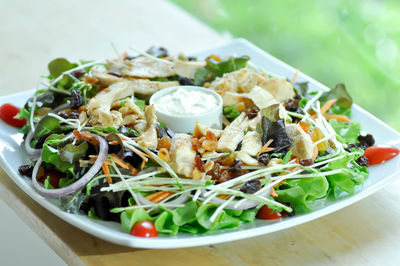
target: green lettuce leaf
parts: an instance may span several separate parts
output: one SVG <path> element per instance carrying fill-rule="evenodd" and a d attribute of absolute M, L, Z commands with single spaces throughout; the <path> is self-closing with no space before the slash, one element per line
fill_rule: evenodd
<path fill-rule="evenodd" d="M 51 185 L 50 180 L 50 176 L 47 176 L 47 177 L 44 182 L 44 187 L 47 189 L 53 189 L 55 188 Z"/>
<path fill-rule="evenodd" d="M 250 210 L 225 210 L 220 213 L 215 221 L 211 223 L 210 219 L 218 207 L 217 205 L 211 204 L 204 204 L 199 207 L 199 203 L 188 200 L 184 206 L 171 210 L 160 207 L 161 211 L 150 215 L 142 209 L 129 210 L 125 211 L 121 214 L 121 223 L 124 230 L 129 231 L 134 224 L 140 221 L 146 220 L 153 221 L 157 231 L 162 234 L 175 235 L 180 231 L 183 232 L 196 233 L 204 233 L 213 230 L 225 228 L 235 228 L 245 222 L 254 222 L 258 210 L 257 208 Z"/>
<path fill-rule="evenodd" d="M 196 215 L 198 221 L 200 225 L 209 230 L 213 230 L 225 228 L 233 228 L 237 227 L 241 224 L 244 222 L 239 218 L 229 215 L 225 210 L 221 212 L 213 222 L 210 221 L 211 216 L 212 216 L 218 207 L 218 205 L 210 204 L 205 204 L 201 205 Z"/>
<path fill-rule="evenodd" d="M 165 210 L 155 219 L 155 223 L 154 223 L 156 230 L 160 233 L 162 233 L 174 235 L 178 234 L 179 226 L 174 223 L 172 214 L 169 210 Z"/>
<path fill-rule="evenodd" d="M 56 78 L 62 75 L 62 73 L 78 66 L 78 64 L 74 63 L 70 63 L 67 59 L 63 58 L 57 58 L 53 60 L 48 64 L 48 68 L 50 73 L 50 77 L 52 78 Z M 61 79 L 57 84 L 57 87 L 61 89 L 65 89 L 70 87 L 74 84 L 74 79 L 68 75 L 64 75 Z"/>
<path fill-rule="evenodd" d="M 64 178 L 60 178 L 59 183 L 59 188 L 62 188 L 67 186 L 71 184 L 75 181 L 75 178 L 70 178 L 66 177 Z"/>
<path fill-rule="evenodd" d="M 346 192 L 349 194 L 353 194 L 355 190 L 355 186 L 363 183 L 368 176 L 368 172 L 366 167 L 362 167 L 356 164 L 355 161 L 360 156 L 363 154 L 363 151 L 356 151 L 358 152 L 348 153 L 342 158 L 328 163 L 325 167 L 321 168 L 321 171 L 328 171 L 340 169 L 344 169 L 346 171 L 333 175 L 327 176 L 330 186 L 328 194 L 328 199 L 337 199 L 342 191 Z M 350 164 L 353 168 L 349 167 Z"/>
<path fill-rule="evenodd" d="M 61 160 L 59 152 L 57 149 L 52 147 L 50 143 L 53 143 L 58 141 L 64 137 L 64 135 L 62 134 L 53 134 L 48 137 L 43 145 L 42 154 L 41 152 L 41 157 L 44 162 L 49 163 L 55 166 L 56 169 L 64 173 L 70 173 L 74 176 L 74 164 L 66 162 L 62 160 Z"/>
<path fill-rule="evenodd" d="M 52 133 L 58 133 L 58 132 L 60 128 L 60 120 L 59 120 L 56 118 L 47 115 L 41 119 L 36 128 L 34 136 L 35 139 L 47 134 Z"/>
<path fill-rule="evenodd" d="M 327 195 L 329 184 L 325 176 L 322 175 L 317 177 L 296 179 L 286 180 L 288 184 L 280 187 L 276 192 L 278 195 L 277 201 L 282 202 L 289 202 L 293 207 L 296 213 L 305 213 L 311 210 L 309 203 L 317 199 L 325 197 Z"/>
<path fill-rule="evenodd" d="M 121 213 L 121 223 L 122 227 L 125 231 L 130 232 L 132 226 L 138 222 L 145 221 L 153 221 L 153 220 L 146 211 L 142 208 L 137 208 L 139 209 L 135 209 L 127 210 Z"/>
<path fill-rule="evenodd" d="M 86 141 L 82 141 L 82 142 L 75 145 L 73 143 L 69 143 L 65 145 L 62 144 L 58 145 L 57 149 L 58 149 L 60 156 L 61 160 L 72 164 L 73 163 L 86 155 L 86 151 L 88 150 L 88 144 Z"/>
<path fill-rule="evenodd" d="M 145 110 L 145 100 L 142 100 L 135 97 L 134 99 L 134 103 L 143 111 Z"/>
<path fill-rule="evenodd" d="M 321 103 L 323 104 L 327 101 L 331 99 L 335 99 L 337 100 L 335 104 L 330 108 L 330 112 L 334 113 L 335 114 L 341 114 L 345 115 L 350 116 L 351 112 L 351 107 L 353 102 L 352 98 L 349 93 L 348 93 L 344 84 L 337 84 L 334 88 L 327 92 L 323 94 L 320 98 Z"/>
<path fill-rule="evenodd" d="M 184 205 L 186 206 L 179 208 L 177 208 L 171 211 L 173 217 L 173 221 L 176 225 L 181 226 L 185 224 L 190 223 L 196 220 L 196 214 L 198 207 L 197 208 L 197 203 L 190 200 Z"/>
<path fill-rule="evenodd" d="M 337 137 L 340 142 L 348 144 L 351 143 L 358 143 L 358 136 L 360 135 L 361 131 L 361 126 L 359 122 L 351 121 L 353 122 L 347 123 L 340 121 L 335 120 L 337 119 L 331 119 L 329 122 L 330 124 L 338 135 Z"/>
<path fill-rule="evenodd" d="M 223 108 L 223 113 L 226 118 L 230 121 L 232 121 L 237 118 L 240 114 L 240 113 L 236 107 L 234 106 L 236 105 L 232 105 Z"/>
<path fill-rule="evenodd" d="M 223 76 L 223 74 L 228 73 L 244 68 L 250 58 L 247 56 L 242 56 L 240 57 L 230 57 L 226 60 L 220 62 L 216 62 L 215 60 L 210 57 L 206 59 L 206 66 L 197 70 L 194 78 L 195 84 L 200 86 L 207 82 L 212 82 L 215 78 Z"/>
<path fill-rule="evenodd" d="M 76 63 L 70 63 L 67 59 L 63 58 L 57 58 L 48 63 L 48 68 L 51 76 L 52 76 L 55 78 L 59 77 L 62 73 L 69 70 L 74 68 L 78 66 Z"/>

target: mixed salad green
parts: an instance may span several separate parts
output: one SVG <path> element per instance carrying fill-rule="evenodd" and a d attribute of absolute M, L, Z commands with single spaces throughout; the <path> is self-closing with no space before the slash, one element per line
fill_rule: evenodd
<path fill-rule="evenodd" d="M 213 54 L 204 60 L 180 55 L 172 58 L 164 48 L 154 48 L 131 56 L 126 53 L 114 59 L 97 61 L 80 61 L 72 63 L 62 57 L 49 62 L 49 75 L 43 78 L 37 91 L 26 103 L 18 116 L 29 121 L 23 128 L 25 149 L 31 156 L 32 164 L 19 167 L 20 173 L 32 179 L 33 187 L 41 195 L 58 199 L 63 210 L 73 213 L 84 213 L 94 219 L 119 222 L 128 233 L 139 221 L 152 221 L 159 234 L 175 235 L 179 232 L 198 234 L 220 229 L 236 228 L 242 224 L 254 222 L 260 216 L 260 208 L 264 206 L 272 213 L 281 213 L 282 217 L 310 212 L 318 200 L 336 200 L 343 195 L 353 194 L 356 186 L 361 185 L 368 176 L 368 161 L 363 155 L 365 149 L 375 143 L 371 135 L 361 135 L 361 124 L 350 119 L 352 100 L 342 83 L 329 91 L 310 91 L 307 84 L 272 76 L 250 64 L 247 56 L 221 58 Z M 224 129 L 212 129 L 197 123 L 191 134 L 174 132 L 157 120 L 153 106 L 148 105 L 148 99 L 155 92 L 164 88 L 179 85 L 192 85 L 203 86 L 220 94 L 224 102 L 223 117 Z"/>

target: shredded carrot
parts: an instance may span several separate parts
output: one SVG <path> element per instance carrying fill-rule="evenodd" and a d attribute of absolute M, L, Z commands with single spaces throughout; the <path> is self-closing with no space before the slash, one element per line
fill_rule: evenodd
<path fill-rule="evenodd" d="M 151 201 L 155 203 L 158 203 L 165 199 L 173 194 L 174 194 L 174 192 L 168 191 L 158 191 L 160 192 L 156 192 L 145 197 L 146 199 Z"/>
<path fill-rule="evenodd" d="M 127 147 L 140 156 L 143 157 L 151 158 L 149 155 L 130 145 L 127 145 Z"/>
<path fill-rule="evenodd" d="M 334 99 L 331 99 L 329 100 L 322 106 L 320 112 L 322 113 L 320 114 L 325 114 L 336 102 L 338 100 Z"/>
<path fill-rule="evenodd" d="M 139 170 L 133 167 L 132 169 L 131 176 L 136 176 L 138 174 Z"/>
<path fill-rule="evenodd" d="M 282 181 L 278 183 L 275 185 L 273 186 L 276 187 L 277 187 L 283 184 L 289 184 L 284 180 L 282 180 Z M 283 172 L 281 175 L 285 175 Z"/>
<path fill-rule="evenodd" d="M 269 139 L 271 140 L 268 140 L 266 144 L 262 147 L 260 153 L 259 151 L 258 155 L 263 153 L 273 151 L 274 149 L 275 148 L 270 148 L 269 146 L 273 141 L 273 139 Z"/>
<path fill-rule="evenodd" d="M 102 166 L 103 173 L 106 175 L 109 175 L 110 173 L 110 171 L 107 163 L 104 163 Z M 106 176 L 106 179 L 109 184 L 112 184 L 112 180 L 110 176 Z"/>
<path fill-rule="evenodd" d="M 274 197 L 278 197 L 278 195 L 273 187 L 271 190 L 271 196 Z"/>
<path fill-rule="evenodd" d="M 143 160 L 141 165 L 141 169 L 143 169 L 146 163 L 145 160 Z"/>
<path fill-rule="evenodd" d="M 309 122 L 304 121 L 300 121 L 299 124 L 299 125 L 303 130 L 304 132 L 309 133 L 310 133 L 310 129 L 311 123 Z"/>
<path fill-rule="evenodd" d="M 73 133 L 75 137 L 79 139 L 80 138 L 84 139 L 92 144 L 92 145 L 97 146 L 99 145 L 99 143 L 97 139 L 96 139 L 91 135 L 87 132 L 81 132 L 77 130 L 73 130 Z"/>
<path fill-rule="evenodd" d="M 232 195 L 224 194 L 223 195 L 219 195 L 218 198 L 225 200 L 229 199 L 231 196 Z"/>
<path fill-rule="evenodd" d="M 122 160 L 115 154 L 110 154 L 110 155 L 116 164 L 124 169 L 129 169 L 133 168 L 130 164 Z"/>
<path fill-rule="evenodd" d="M 294 82 L 296 79 L 298 75 L 298 71 L 296 68 L 296 73 L 295 71 L 294 75 L 290 81 L 290 82 Z"/>
<path fill-rule="evenodd" d="M 328 115 L 325 115 L 326 120 L 335 119 L 339 121 L 350 123 L 352 121 L 349 118 L 343 115 L 330 114 L 326 114 Z"/>

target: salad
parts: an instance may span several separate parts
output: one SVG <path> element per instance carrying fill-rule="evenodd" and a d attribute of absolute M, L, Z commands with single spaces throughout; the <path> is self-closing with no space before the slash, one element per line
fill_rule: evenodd
<path fill-rule="evenodd" d="M 146 52 L 136 51 L 132 54 L 124 53 L 116 58 L 106 60 L 70 62 L 62 57 L 48 63 L 49 75 L 42 77 L 39 88 L 18 113 L 18 119 L 12 117 L 10 124 L 17 126 L 24 135 L 24 148 L 31 157 L 31 164 L 23 165 L 18 169 L 21 174 L 31 179 L 34 189 L 43 196 L 56 199 L 63 210 L 72 213 L 84 213 L 93 219 L 120 222 L 123 229 L 136 236 L 151 237 L 162 235 L 175 235 L 179 232 L 201 234 L 220 229 L 236 228 L 245 223 L 251 223 L 258 219 L 279 219 L 309 212 L 321 201 L 333 201 L 350 194 L 368 177 L 369 160 L 376 164 L 396 156 L 399 150 L 391 147 L 374 147 L 373 135 L 362 133 L 360 123 L 350 120 L 352 100 L 343 83 L 328 91 L 310 91 L 306 82 L 296 82 L 297 73 L 289 80 L 275 76 L 251 64 L 249 56 L 232 56 L 226 59 L 213 54 L 203 60 L 182 55 L 170 56 L 165 48 L 153 47 Z M 192 133 L 173 132 L 168 125 L 158 122 L 154 105 L 149 105 L 149 98 L 159 90 L 180 85 L 197 85 L 217 92 L 223 99 L 223 129 L 211 128 L 196 122 Z M 376 157 L 376 150 L 386 149 L 385 156 Z M 0 118 L 7 122 L 0 107 Z"/>

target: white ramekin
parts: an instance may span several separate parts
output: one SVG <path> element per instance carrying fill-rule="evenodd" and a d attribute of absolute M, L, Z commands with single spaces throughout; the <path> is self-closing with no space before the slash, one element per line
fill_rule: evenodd
<path fill-rule="evenodd" d="M 180 133 L 192 133 L 196 122 L 198 122 L 211 128 L 218 129 L 222 129 L 222 106 L 223 102 L 221 97 L 214 91 L 203 87 L 193 86 L 176 86 L 167 88 L 161 90 L 152 95 L 149 101 L 150 104 L 154 104 L 159 98 L 165 95 L 173 93 L 175 90 L 183 88 L 188 91 L 200 91 L 208 94 L 213 96 L 217 101 L 217 106 L 213 109 L 209 111 L 202 113 L 194 115 L 179 115 L 171 114 L 158 110 L 157 105 L 155 105 L 157 120 L 162 123 L 175 132 Z"/>

